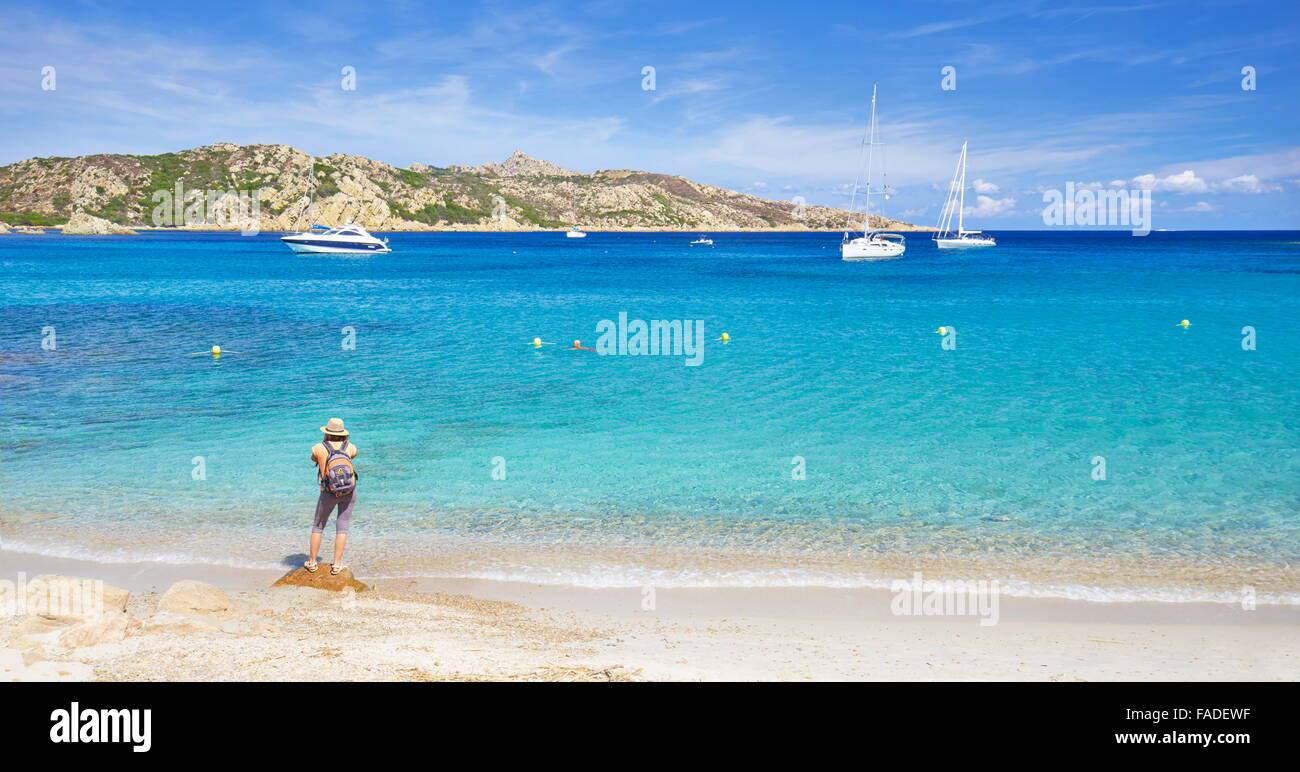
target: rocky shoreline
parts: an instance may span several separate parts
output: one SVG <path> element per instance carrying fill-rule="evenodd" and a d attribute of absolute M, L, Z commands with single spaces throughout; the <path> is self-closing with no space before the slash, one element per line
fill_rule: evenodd
<path fill-rule="evenodd" d="M 25 221 L 48 227 L 79 214 L 118 228 L 181 227 L 208 230 L 240 230 L 254 222 L 258 231 L 298 231 L 310 224 L 339 225 L 352 220 L 375 230 L 395 232 L 479 230 L 505 232 L 564 229 L 575 224 L 591 231 L 833 231 L 860 227 L 861 214 L 806 203 L 799 199 L 776 201 L 667 174 L 621 169 L 578 172 L 516 152 L 502 162 L 444 167 L 415 163 L 404 169 L 361 156 L 340 154 L 317 157 L 286 145 L 217 144 L 153 156 L 105 154 L 68 158 L 34 158 L 0 167 L 0 213 L 10 222 Z M 930 230 L 875 216 L 873 226 L 893 230 Z M 111 233 L 108 226 L 95 222 L 73 225 L 73 232 Z"/>
<path fill-rule="evenodd" d="M 241 233 L 241 228 L 203 227 L 160 227 L 145 225 L 138 225 L 128 228 L 117 225 L 115 230 L 100 232 L 69 232 L 65 226 L 51 226 L 44 228 L 29 226 L 15 226 L 8 233 L 36 235 L 47 234 L 53 231 L 68 235 L 137 235 L 146 232 Z M 567 229 L 537 228 L 498 228 L 487 225 L 465 225 L 461 226 L 428 227 L 400 229 L 370 229 L 375 233 L 561 233 Z M 748 229 L 713 229 L 707 233 L 811 233 L 834 234 L 845 232 L 840 229 L 773 228 L 760 230 Z M 699 233 L 700 229 L 690 228 L 669 229 L 646 227 L 642 228 L 584 228 L 588 233 L 671 233 L 694 234 Z M 895 232 L 931 233 L 936 230 L 932 227 L 909 225 L 889 229 Z M 270 229 L 258 233 L 297 233 L 292 229 Z M 0 225 L 0 234 L 6 233 Z"/>

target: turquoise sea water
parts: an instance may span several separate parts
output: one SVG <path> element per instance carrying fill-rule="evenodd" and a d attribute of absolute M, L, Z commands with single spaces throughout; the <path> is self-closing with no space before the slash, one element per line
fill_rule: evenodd
<path fill-rule="evenodd" d="M 1299 354 L 1300 233 L 1007 233 L 995 250 L 940 251 L 915 233 L 903 259 L 881 263 L 842 263 L 836 234 L 716 234 L 714 249 L 688 247 L 693 234 L 593 234 L 579 242 L 557 234 L 390 234 L 395 252 L 380 256 L 294 256 L 271 234 L 151 234 L 130 238 L 0 236 L 0 486 L 0 534 L 9 548 L 101 557 L 272 565 L 301 550 L 316 491 L 308 451 L 327 417 L 343 416 L 362 451 L 351 563 L 377 573 L 430 573 L 607 585 L 736 583 L 851 584 L 878 580 L 882 566 L 937 561 L 1082 592 L 1206 593 L 1251 582 L 1291 597 L 1300 553 L 1300 418 L 1295 381 Z M 707 343 L 696 368 L 673 356 L 609 356 L 565 349 L 575 339 L 594 347 L 600 321 L 702 319 Z M 956 328 L 956 350 L 943 349 L 938 326 Z M 216 344 L 237 354 L 189 357 Z M 1256 329 L 1256 350 L 1241 346 L 1246 326 Z M 42 349 L 45 327 L 53 327 L 57 349 Z M 207 479 L 193 480 L 194 458 L 202 456 Z M 343 348 L 344 327 L 355 328 L 355 350 Z M 1093 479 L 1097 456 L 1105 458 L 1106 480 Z M 800 456 L 807 479 L 791 479 Z"/>

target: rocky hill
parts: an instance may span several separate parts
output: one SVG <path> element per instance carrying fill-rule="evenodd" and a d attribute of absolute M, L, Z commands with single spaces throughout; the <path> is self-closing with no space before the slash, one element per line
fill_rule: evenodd
<path fill-rule="evenodd" d="M 603 170 L 588 175 L 516 153 L 501 163 L 441 168 L 417 163 L 403 169 L 360 156 L 336 154 L 319 158 L 285 145 L 239 145 L 225 143 L 153 156 L 109 154 L 67 158 L 35 158 L 0 167 L 0 221 L 12 225 L 59 225 L 79 213 L 126 227 L 249 228 L 249 221 L 239 222 L 236 212 L 248 212 L 261 230 L 285 230 L 355 221 L 375 230 L 528 230 L 566 227 L 575 223 L 593 230 L 839 230 L 861 218 L 843 210 L 773 201 L 669 175 L 627 170 Z M 915 226 L 874 217 L 877 227 L 913 231 Z"/>

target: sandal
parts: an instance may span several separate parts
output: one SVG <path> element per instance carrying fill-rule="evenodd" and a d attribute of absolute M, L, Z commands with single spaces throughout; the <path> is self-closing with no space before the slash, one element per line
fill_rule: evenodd
<path fill-rule="evenodd" d="M 350 567 L 346 564 L 339 564 L 337 565 L 332 565 L 330 572 L 331 576 L 336 576 L 341 572 L 348 569 Z"/>
<path fill-rule="evenodd" d="M 302 567 L 310 573 L 313 573 L 317 571 L 319 567 L 318 561 L 311 560 L 304 563 Z"/>

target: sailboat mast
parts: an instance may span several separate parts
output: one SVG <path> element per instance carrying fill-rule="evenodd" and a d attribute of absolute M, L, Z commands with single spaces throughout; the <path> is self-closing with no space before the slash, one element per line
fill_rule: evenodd
<path fill-rule="evenodd" d="M 964 142 L 962 147 L 961 158 L 960 193 L 960 198 L 958 208 L 958 219 L 959 223 L 958 232 L 959 239 L 964 232 L 964 193 L 966 188 L 967 142 Z"/>
<path fill-rule="evenodd" d="M 864 221 L 863 230 L 865 235 L 871 232 L 870 217 L 870 204 L 872 192 L 874 149 L 876 142 L 876 100 L 877 84 L 873 83 L 873 89 L 870 110 L 868 133 L 868 153 L 866 187 L 864 210 Z"/>

